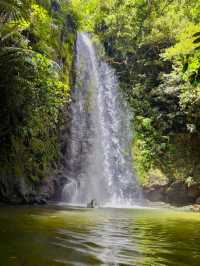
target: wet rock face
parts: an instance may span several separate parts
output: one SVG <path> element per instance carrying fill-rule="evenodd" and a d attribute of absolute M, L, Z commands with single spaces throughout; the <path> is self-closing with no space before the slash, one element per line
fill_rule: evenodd
<path fill-rule="evenodd" d="M 196 203 L 200 203 L 200 184 L 194 184 L 190 186 L 189 186 L 183 181 L 176 181 L 172 183 L 165 185 L 154 185 L 150 187 L 143 187 L 144 197 L 151 201 L 156 202 L 161 201 L 159 202 L 164 202 L 169 203 L 176 206 L 182 206 Z"/>
<path fill-rule="evenodd" d="M 191 184 L 193 185 L 189 186 L 188 191 L 188 195 L 194 199 L 198 199 L 196 198 L 200 197 L 200 184 L 196 183 L 198 184 Z"/>
<path fill-rule="evenodd" d="M 1 177 L 0 182 L 0 201 L 2 202 L 14 204 L 20 204 L 23 202 L 25 195 L 27 192 L 25 188 L 24 183 L 22 180 L 19 180 L 15 177 Z"/>
<path fill-rule="evenodd" d="M 54 179 L 55 178 L 51 177 L 36 184 L 33 184 L 29 182 L 23 178 L 11 177 L 7 177 L 3 178 L 0 178 L 0 202 L 17 205 L 18 204 L 46 204 L 49 199 L 52 198 L 55 193 L 55 188 Z"/>
<path fill-rule="evenodd" d="M 167 187 L 168 186 L 157 185 L 155 185 L 150 187 L 146 187 L 143 189 L 143 193 L 144 197 L 153 202 L 157 202 L 162 201 L 164 200 L 165 192 L 165 191 Z"/>
<path fill-rule="evenodd" d="M 186 205 L 194 202 L 194 201 L 193 197 L 190 196 L 188 192 L 188 188 L 186 184 L 185 183 L 180 181 L 175 181 L 177 182 L 172 183 L 168 188 L 165 193 L 165 201 L 172 204 L 179 205 Z"/>

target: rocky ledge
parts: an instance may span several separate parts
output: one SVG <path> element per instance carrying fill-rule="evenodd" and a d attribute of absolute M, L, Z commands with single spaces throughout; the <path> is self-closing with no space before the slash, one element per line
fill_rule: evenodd
<path fill-rule="evenodd" d="M 163 202 L 168 203 L 175 206 L 183 206 L 195 204 L 196 205 L 200 204 L 200 183 L 196 183 L 191 185 L 186 184 L 184 181 L 176 181 L 171 183 L 163 185 L 159 185 L 145 186 L 143 188 L 143 193 L 145 198 L 153 202 Z"/>
<path fill-rule="evenodd" d="M 62 175 L 54 175 L 56 176 L 51 176 L 39 182 L 35 183 L 28 182 L 28 180 L 24 178 L 8 177 L 4 178 L 0 177 L 0 202 L 2 203 L 18 205 L 24 204 L 28 204 L 32 205 L 36 204 L 40 205 L 45 204 L 50 200 L 58 200 L 61 194 L 62 189 L 63 185 L 66 181 Z"/>

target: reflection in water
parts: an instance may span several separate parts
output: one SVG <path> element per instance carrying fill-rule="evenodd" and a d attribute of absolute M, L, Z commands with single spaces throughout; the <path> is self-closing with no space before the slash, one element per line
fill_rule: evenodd
<path fill-rule="evenodd" d="M 114 216 L 108 219 L 107 219 L 102 223 L 95 226 L 90 232 L 87 238 L 89 243 L 99 243 L 100 247 L 98 252 L 96 252 L 97 256 L 102 263 L 107 264 L 117 265 L 121 264 L 126 263 L 126 265 L 131 265 L 135 262 L 135 258 L 138 257 L 138 254 L 134 243 L 131 242 L 129 238 L 129 234 L 128 230 L 129 226 L 129 221 L 125 218 L 118 219 Z"/>
<path fill-rule="evenodd" d="M 138 258 L 138 253 L 133 243 L 129 238 L 129 234 L 128 230 L 129 226 L 129 219 L 125 218 L 121 218 L 119 219 L 115 212 L 110 211 L 110 214 L 102 217 L 101 214 L 98 218 L 98 222 L 93 216 L 94 219 L 91 224 L 87 224 L 86 227 L 82 224 L 82 225 L 78 231 L 62 229 L 58 231 L 59 236 L 56 237 L 56 240 L 53 244 L 56 246 L 69 249 L 69 247 L 74 249 L 76 253 L 76 259 L 81 256 L 81 262 L 90 263 L 90 260 L 87 260 L 87 258 L 92 258 L 91 265 L 94 265 L 95 261 L 96 265 L 120 265 L 124 263 L 127 265 L 133 265 L 137 256 Z M 73 259 L 73 258 L 69 260 L 75 264 L 77 263 Z M 88 232 L 86 234 L 85 228 Z"/>
<path fill-rule="evenodd" d="M 44 209 L 25 208 L 15 209 L 14 208 L 6 209 L 2 208 L 0 214 L 0 265 L 5 266 L 55 266 L 70 265 L 74 266 L 95 265 L 120 265 L 153 266 L 161 265 L 176 266 L 199 266 L 200 256 L 200 218 L 199 214 L 175 212 L 171 211 L 142 209 L 133 210 L 117 209 L 98 209 L 94 210 L 80 209 L 57 210 L 53 207 Z"/>

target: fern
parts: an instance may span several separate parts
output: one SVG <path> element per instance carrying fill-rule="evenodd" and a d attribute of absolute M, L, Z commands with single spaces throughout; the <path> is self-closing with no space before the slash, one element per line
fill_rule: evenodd
<path fill-rule="evenodd" d="M 1 23 L 5 23 L 10 20 L 14 20 L 25 19 L 27 20 L 30 16 L 30 12 L 31 8 L 32 0 L 0 0 L 0 9 Z"/>
<path fill-rule="evenodd" d="M 195 50 L 199 50 L 200 48 L 200 32 L 195 33 L 193 36 L 195 39 L 193 42 L 195 44 L 199 44 L 199 46 L 195 48 Z"/>

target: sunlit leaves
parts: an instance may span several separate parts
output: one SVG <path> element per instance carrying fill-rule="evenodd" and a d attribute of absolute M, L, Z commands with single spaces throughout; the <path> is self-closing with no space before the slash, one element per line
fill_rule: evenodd
<path fill-rule="evenodd" d="M 100 11 L 100 0 L 72 0 L 72 4 L 73 8 L 77 13 L 79 18 L 80 26 L 80 30 L 91 31 L 94 29 L 94 25 L 96 20 L 96 17 Z"/>
<path fill-rule="evenodd" d="M 0 24 L 1 43 L 0 54 L 0 136 L 1 140 L 0 167 L 0 175 L 8 175 L 24 177 L 35 182 L 44 177 L 47 173 L 52 161 L 56 161 L 58 152 L 58 125 L 60 122 L 61 110 L 66 103 L 69 102 L 69 73 L 71 69 L 73 57 L 72 51 L 75 37 L 76 25 L 74 16 L 70 5 L 64 1 L 59 1 L 59 8 L 52 11 L 51 1 L 40 1 L 11 0 L 7 1 L 0 1 L 0 10 L 2 17 Z"/>
<path fill-rule="evenodd" d="M 193 157 L 193 153 L 181 154 L 182 144 L 179 143 L 180 135 L 189 142 L 195 134 L 199 134 L 200 128 L 200 105 L 199 101 L 200 67 L 200 19 L 200 2 L 195 0 L 173 1 L 160 1 L 126 0 L 116 1 L 99 1 L 98 8 L 94 6 L 98 3 L 94 2 L 93 11 L 97 13 L 87 17 L 97 20 L 95 25 L 93 20 L 90 29 L 95 31 L 104 44 L 111 63 L 116 67 L 122 87 L 130 104 L 134 111 L 134 118 L 135 136 L 134 147 L 135 161 L 140 173 L 147 176 L 152 167 L 171 173 L 171 178 L 175 175 L 188 176 L 193 166 L 189 159 Z M 179 166 L 181 160 L 187 161 L 183 171 Z M 190 151 L 195 150 L 191 143 Z"/>
<path fill-rule="evenodd" d="M 200 24 L 194 25 L 196 24 L 191 23 L 187 23 L 187 26 L 181 30 L 181 32 L 176 36 L 177 42 L 174 46 L 167 49 L 164 55 L 167 58 L 171 58 L 174 56 L 179 56 L 183 55 L 184 56 L 193 53 L 196 47 L 198 47 L 198 43 L 195 43 L 196 38 L 194 35 L 200 28 Z"/>
<path fill-rule="evenodd" d="M 10 20 L 17 20 L 24 19 L 28 20 L 30 15 L 30 7 L 33 1 L 31 0 L 0 0 L 0 14 L 1 18 L 0 22 L 3 23 L 5 23 Z"/>

